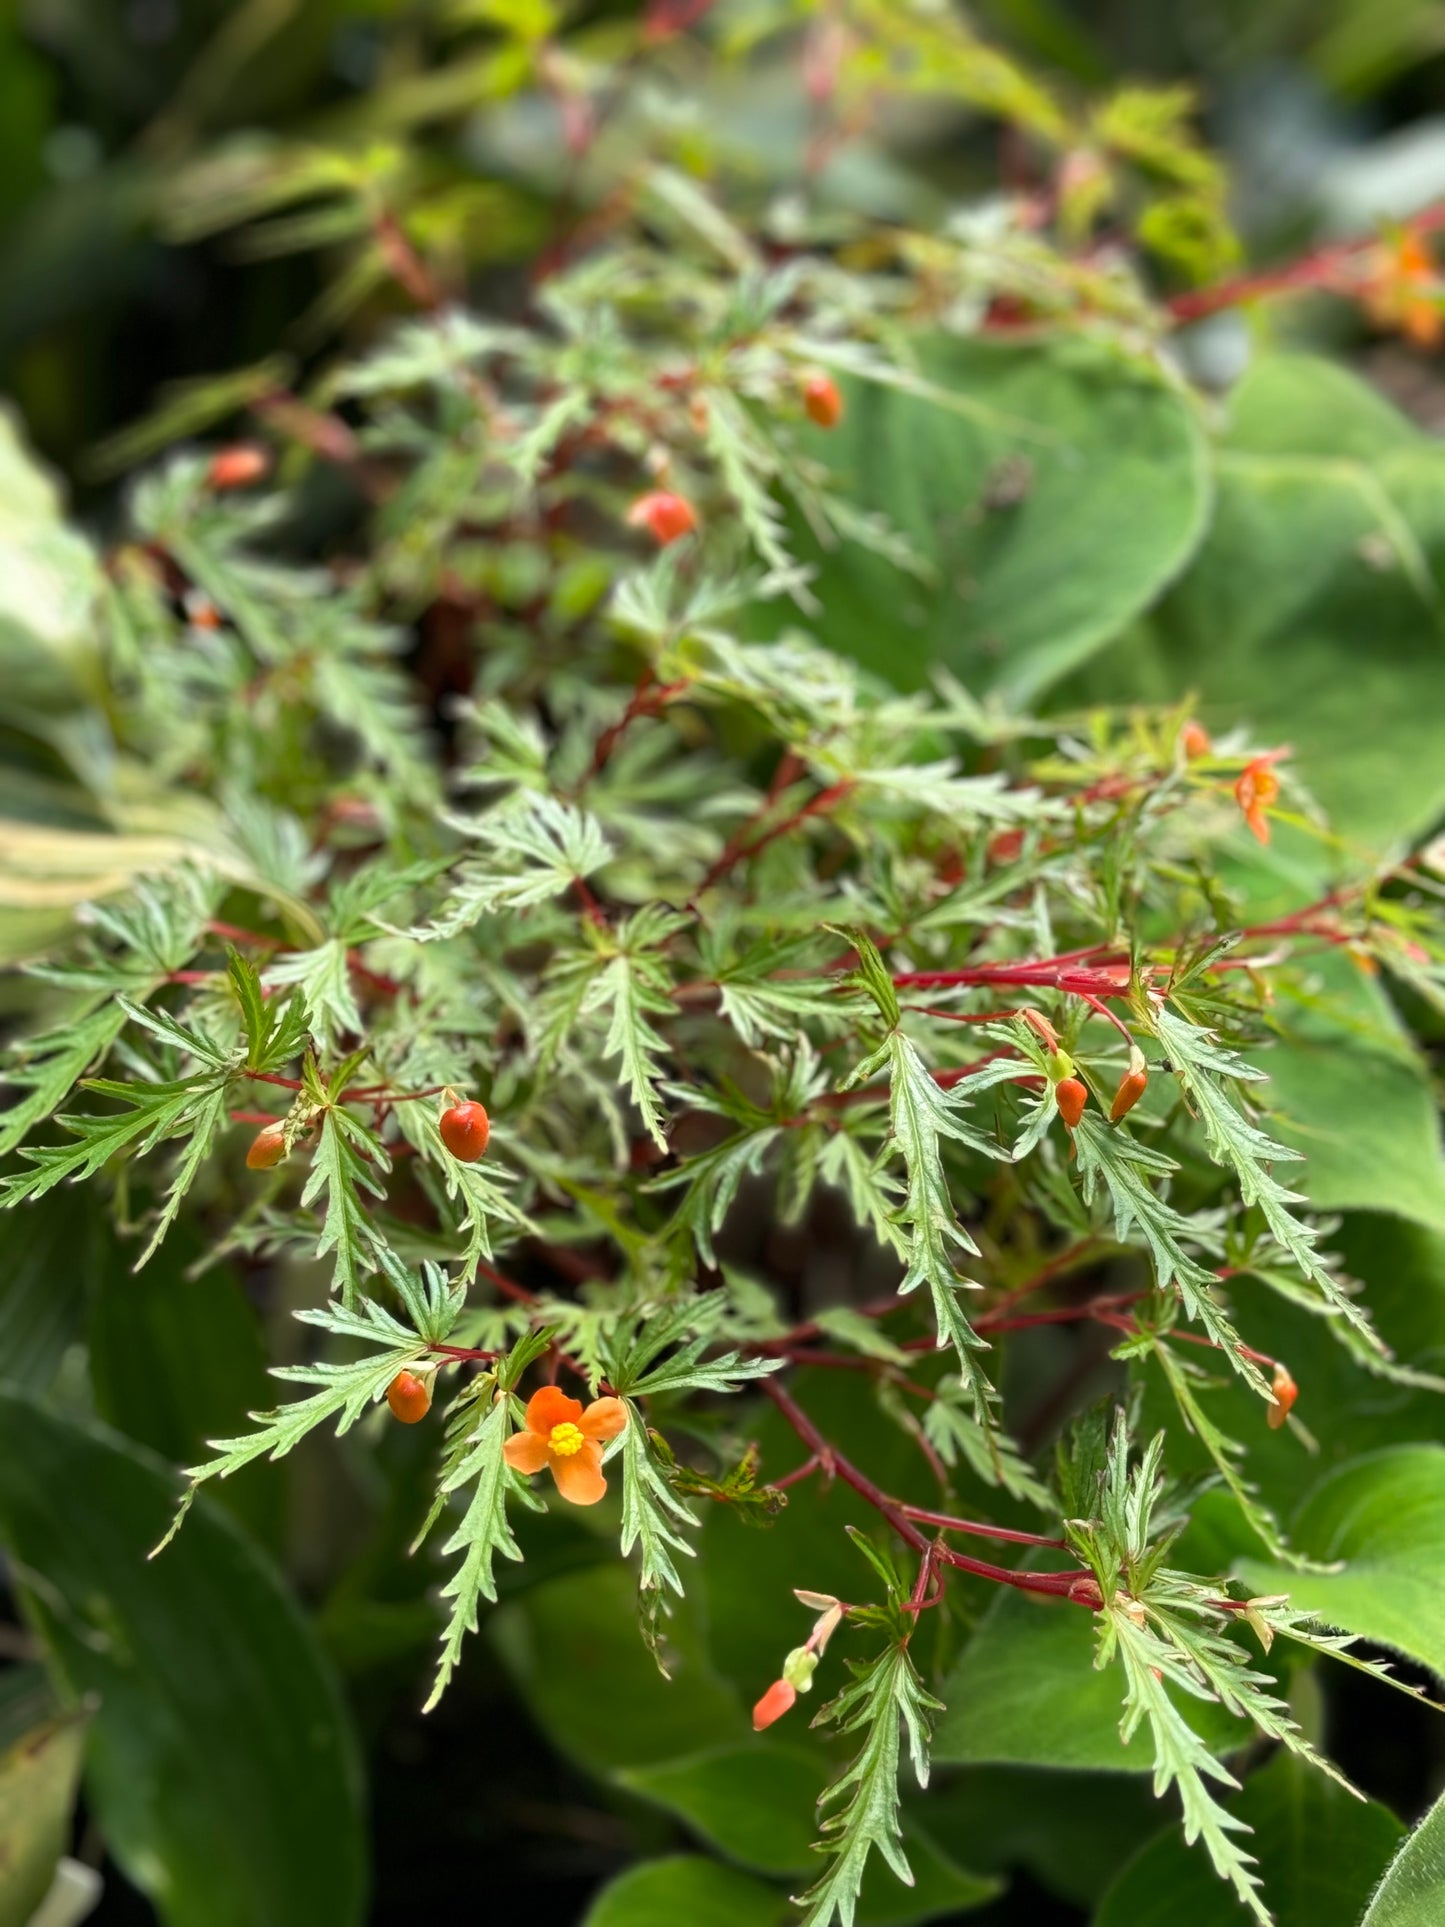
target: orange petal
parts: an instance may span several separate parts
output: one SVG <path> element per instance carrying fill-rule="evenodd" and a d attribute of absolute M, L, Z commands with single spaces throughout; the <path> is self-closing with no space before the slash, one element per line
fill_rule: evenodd
<path fill-rule="evenodd" d="M 551 1455 L 551 1469 L 560 1495 L 571 1504 L 590 1505 L 599 1501 L 606 1492 L 606 1481 L 601 1470 L 600 1451 L 596 1444 L 588 1441 L 573 1456 Z"/>
<path fill-rule="evenodd" d="M 1257 840 L 1263 845 L 1268 845 L 1270 841 L 1270 825 L 1262 804 L 1255 803 L 1245 811 L 1245 819 L 1249 828 Z"/>
<path fill-rule="evenodd" d="M 579 1400 L 569 1397 L 556 1386 L 543 1386 L 532 1396 L 526 1408 L 525 1423 L 529 1431 L 547 1438 L 556 1426 L 566 1423 L 578 1424 L 583 1415 L 583 1406 Z"/>
<path fill-rule="evenodd" d="M 622 1433 L 627 1423 L 627 1409 L 623 1401 L 616 1397 L 604 1397 L 589 1405 L 580 1422 L 580 1428 L 587 1439 L 608 1440 Z"/>
<path fill-rule="evenodd" d="M 504 1458 L 512 1469 L 523 1474 L 532 1474 L 542 1470 L 548 1458 L 546 1438 L 529 1429 L 514 1434 L 506 1440 L 503 1449 Z"/>

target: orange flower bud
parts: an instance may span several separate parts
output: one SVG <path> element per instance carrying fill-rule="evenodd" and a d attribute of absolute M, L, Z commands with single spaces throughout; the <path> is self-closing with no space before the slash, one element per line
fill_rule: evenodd
<path fill-rule="evenodd" d="M 1187 759 L 1196 760 L 1210 754 L 1213 748 L 1212 741 L 1207 731 L 1196 721 L 1191 720 L 1185 723 L 1180 735 L 1180 743 Z"/>
<path fill-rule="evenodd" d="M 1065 1077 L 1054 1085 L 1054 1095 L 1058 1110 L 1066 1125 L 1071 1131 L 1078 1125 L 1087 1103 L 1088 1094 L 1086 1086 L 1077 1078 Z"/>
<path fill-rule="evenodd" d="M 752 1717 L 754 1731 L 762 1731 L 788 1712 L 794 1704 L 797 1696 L 795 1688 L 785 1680 L 779 1679 L 773 1683 L 755 1704 Z"/>
<path fill-rule="evenodd" d="M 1261 844 L 1269 844 L 1270 830 L 1265 813 L 1266 807 L 1277 799 L 1280 789 L 1279 779 L 1267 758 L 1257 758 L 1247 766 L 1235 783 L 1234 793 L 1250 829 Z"/>
<path fill-rule="evenodd" d="M 387 1389 L 386 1399 L 392 1413 L 399 1422 L 409 1425 L 418 1423 L 427 1415 L 432 1403 L 431 1383 L 406 1369 L 394 1376 Z"/>
<path fill-rule="evenodd" d="M 1147 1086 L 1147 1071 L 1127 1072 L 1119 1084 L 1111 1106 L 1110 1116 L 1111 1122 L 1118 1122 L 1133 1108 L 1143 1094 Z"/>
<path fill-rule="evenodd" d="M 269 1169 L 281 1162 L 288 1152 L 282 1126 L 278 1124 L 265 1126 L 253 1140 L 247 1151 L 246 1160 L 247 1167 L 251 1169 Z"/>
<path fill-rule="evenodd" d="M 250 486 L 263 478 L 269 470 L 270 460 L 266 450 L 254 445 L 238 444 L 218 451 L 209 464 L 207 479 L 212 489 L 222 491 Z"/>
<path fill-rule="evenodd" d="M 1133 1108 L 1147 1087 L 1147 1070 L 1142 1051 L 1135 1045 L 1131 1045 L 1127 1070 L 1118 1087 L 1110 1111 L 1111 1122 L 1118 1122 Z"/>
<path fill-rule="evenodd" d="M 454 1104 L 444 1111 L 439 1120 L 439 1131 L 444 1144 L 453 1157 L 464 1163 L 478 1161 L 486 1151 L 490 1135 L 490 1121 L 485 1109 L 479 1102 L 465 1101 Z"/>
<path fill-rule="evenodd" d="M 807 377 L 803 386 L 803 402 L 805 413 L 814 424 L 823 429 L 832 429 L 842 420 L 845 407 L 843 398 L 835 382 L 826 373 L 816 372 Z"/>
<path fill-rule="evenodd" d="M 667 491 L 655 491 L 638 498 L 628 511 L 627 520 L 630 526 L 646 528 L 660 546 L 666 546 L 695 530 L 698 520 L 694 508 L 684 497 Z"/>
<path fill-rule="evenodd" d="M 1286 1366 L 1277 1362 L 1273 1371 L 1272 1390 L 1276 1402 L 1266 1410 L 1266 1419 L 1270 1429 L 1280 1429 L 1285 1423 L 1298 1397 L 1298 1387 Z"/>

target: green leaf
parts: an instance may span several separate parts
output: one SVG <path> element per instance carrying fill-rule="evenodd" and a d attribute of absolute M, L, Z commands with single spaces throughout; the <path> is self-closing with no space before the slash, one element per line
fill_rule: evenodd
<path fill-rule="evenodd" d="M 311 1169 L 300 1202 L 307 1205 L 324 1193 L 326 1205 L 322 1231 L 316 1247 L 317 1258 L 333 1253 L 333 1286 L 344 1306 L 353 1307 L 359 1300 L 362 1278 L 379 1263 L 380 1237 L 367 1216 L 362 1200 L 363 1192 L 379 1198 L 386 1194 L 377 1173 L 389 1170 L 391 1161 L 379 1138 L 338 1105 L 326 1107 Z"/>
<path fill-rule="evenodd" d="M 0 1205 L 12 1206 L 26 1199 L 41 1197 L 62 1181 L 92 1177 L 110 1158 L 127 1149 L 139 1158 L 163 1140 L 193 1129 L 207 1142 L 218 1126 L 217 1101 L 224 1095 L 225 1079 L 213 1073 L 193 1079 L 166 1083 L 130 1084 L 91 1079 L 86 1088 L 125 1107 L 115 1112 L 65 1115 L 56 1120 L 73 1135 L 72 1141 L 58 1145 L 26 1146 L 21 1153 L 29 1168 L 14 1173 L 0 1184 Z M 193 1177 L 198 1163 L 189 1148 L 176 1178 L 181 1190 L 173 1195 L 176 1206 Z M 170 1219 L 163 1214 L 162 1231 Z"/>
<path fill-rule="evenodd" d="M 203 1503 L 182 1542 L 160 1563 L 145 1561 L 173 1506 L 172 1474 L 113 1433 L 66 1422 L 13 1393 L 0 1393 L 0 1539 L 35 1580 L 27 1605 L 69 1690 L 99 1698 L 87 1748 L 87 1798 L 126 1877 L 155 1900 L 168 1927 L 352 1927 L 362 1921 L 365 1874 L 360 1776 L 355 1741 L 335 1683 L 289 1592 L 228 1518 Z"/>
<path fill-rule="evenodd" d="M 1257 1857 L 1266 1901 L 1277 1927 L 1356 1927 L 1363 1905 L 1403 1830 L 1384 1805 L 1357 1799 L 1283 1750 L 1226 1803 L 1231 1814 L 1253 1830 L 1250 1847 Z M 1185 1844 L 1175 1827 L 1148 1844 L 1126 1867 L 1105 1894 L 1094 1916 L 1093 1927 L 1238 1927 L 1241 1912 L 1233 1895 L 1213 1874 L 1203 1854 Z"/>
<path fill-rule="evenodd" d="M 752 1735 L 681 1758 L 621 1771 L 620 1782 L 680 1816 L 709 1845 L 746 1866 L 781 1877 L 810 1868 L 813 1836 L 812 1814 L 829 1774 L 820 1749 L 807 1750 L 761 1735 Z"/>
<path fill-rule="evenodd" d="M 532 1586 L 522 1596 L 506 1601 L 488 1621 L 488 1632 L 534 1717 L 558 1751 L 599 1776 L 689 1756 L 715 1745 L 734 1743 L 746 1736 L 749 1724 L 739 1697 L 714 1672 L 704 1657 L 693 1612 L 685 1601 L 678 1604 L 665 1624 L 675 1677 L 664 1679 L 638 1636 L 634 1581 L 624 1567 L 612 1563 L 593 1565 Z"/>
<path fill-rule="evenodd" d="M 1263 1093 L 1270 1105 L 1272 1127 L 1282 1140 L 1304 1156 L 1298 1186 L 1320 1210 L 1365 1209 L 1393 1214 L 1445 1232 L 1445 1172 L 1438 1109 L 1427 1066 L 1409 1039 L 1383 990 L 1343 957 L 1332 956 L 1315 962 L 1313 973 L 1328 994 L 1309 1007 L 1288 1011 L 1280 1037 L 1261 1059 L 1270 1081 Z"/>
<path fill-rule="evenodd" d="M 936 1763 L 993 1763 L 1140 1773 L 1152 1771 L 1153 1757 L 1147 1738 L 1137 1735 L 1127 1745 L 1121 1740 L 1122 1682 L 1112 1669 L 1095 1670 L 1093 1615 L 1071 1602 L 1039 1601 L 1017 1591 L 1000 1589 L 953 1671 L 939 1690 L 946 1709 L 938 1719 L 933 1748 Z M 1240 1744 L 1247 1736 L 1240 1723 L 1209 1703 L 1187 1700 L 1188 1718 L 1211 1743 L 1226 1748 Z"/>
<path fill-rule="evenodd" d="M 477 1631 L 480 1599 L 495 1601 L 497 1594 L 493 1569 L 496 1557 L 520 1562 L 522 1555 L 507 1516 L 506 1503 L 509 1496 L 537 1505 L 521 1481 L 507 1466 L 502 1452 L 512 1427 L 506 1397 L 489 1405 L 471 1436 L 467 1451 L 445 1476 L 442 1490 L 453 1491 L 470 1485 L 473 1489 L 463 1517 L 443 1548 L 444 1554 L 464 1553 L 460 1568 L 442 1589 L 442 1597 L 453 1601 L 436 1676 L 425 1710 L 431 1710 L 439 1701 L 458 1662 L 466 1634 Z"/>
<path fill-rule="evenodd" d="M 1340 832 L 1378 850 L 1433 823 L 1445 802 L 1445 767 L 1439 753 L 1437 688 L 1441 629 L 1439 583 L 1445 563 L 1445 455 L 1434 438 L 1403 423 L 1338 369 L 1294 358 L 1263 357 L 1236 390 L 1219 466 L 1217 509 L 1207 537 L 1190 570 L 1141 638 L 1102 665 L 1088 685 L 1096 694 L 1200 691 L 1202 720 L 1214 731 L 1246 721 L 1256 740 L 1287 742 L 1296 747 L 1298 772 Z"/>
<path fill-rule="evenodd" d="M 119 1278 L 127 1283 L 125 1257 L 99 1199 L 88 1193 L 55 1194 L 29 1205 L 8 1227 L 11 1235 L 0 1237 L 0 1377 L 37 1393 L 47 1389 L 69 1344 L 81 1335 L 84 1325 L 86 1292 L 106 1290 Z"/>
<path fill-rule="evenodd" d="M 932 580 L 923 584 L 854 542 L 821 551 L 799 531 L 798 552 L 819 568 L 813 585 L 825 611 L 813 624 L 823 641 L 896 684 L 918 686 L 942 662 L 972 688 L 993 687 L 1017 704 L 1036 696 L 1126 627 L 1182 569 L 1204 530 L 1210 494 L 1206 446 L 1190 402 L 1143 361 L 1079 339 L 1038 349 L 941 338 L 924 346 L 920 365 L 931 380 L 980 404 L 988 414 L 966 418 L 928 400 L 849 382 L 847 417 L 828 438 L 813 438 L 851 504 L 883 512 L 932 566 Z"/>
<path fill-rule="evenodd" d="M 1255 1593 L 1289 1593 L 1292 1607 L 1317 1614 L 1323 1621 L 1417 1659 L 1445 1680 L 1445 1623 L 1438 1604 L 1445 1578 L 1445 1446 L 1411 1443 L 1373 1453 L 1335 1470 L 1317 1485 L 1292 1523 L 1291 1543 L 1320 1561 L 1345 1561 L 1343 1571 L 1298 1573 L 1246 1559 L 1236 1569 Z"/>
<path fill-rule="evenodd" d="M 1445 1798 L 1441 1799 L 1426 1815 L 1392 1861 L 1359 1927 L 1435 1927 L 1445 1909 Z"/>
<path fill-rule="evenodd" d="M 871 1662 L 849 1665 L 853 1677 L 816 1718 L 842 1734 L 863 1733 L 862 1749 L 841 1775 L 826 1788 L 819 1805 L 824 1812 L 820 1849 L 828 1858 L 826 1870 L 799 1901 L 806 1909 L 804 1927 L 827 1927 L 836 1918 L 840 1927 L 852 1927 L 864 1873 L 875 1849 L 892 1873 L 910 1888 L 915 1878 L 902 1847 L 899 1780 L 901 1732 L 905 1734 L 917 1784 L 926 1786 L 928 1773 L 928 1715 L 940 1705 L 924 1689 L 905 1644 L 895 1641 Z"/>
<path fill-rule="evenodd" d="M 628 1869 L 603 1888 L 583 1919 L 582 1927 L 713 1927 L 782 1927 L 796 1916 L 783 1891 L 721 1863 L 698 1856 L 680 1855 L 646 1862 Z"/>
<path fill-rule="evenodd" d="M 37 1910 L 53 1884 L 57 1863 L 68 1848 L 85 1738 L 85 1717 L 75 1710 L 57 1715 L 36 1669 L 15 1670 L 6 1675 L 0 1707 L 4 1746 L 0 1754 L 0 1927 L 23 1927 L 42 1918 Z M 35 1723 L 17 1733 L 15 1719 L 30 1705 Z"/>
<path fill-rule="evenodd" d="M 92 1273 L 88 1280 L 90 1381 L 98 1417 L 172 1463 L 195 1463 L 209 1438 L 243 1424 L 248 1411 L 268 1397 L 266 1359 L 260 1320 L 234 1275 L 214 1265 L 192 1280 L 182 1269 L 196 1238 L 182 1234 L 161 1262 L 137 1277 L 113 1264 Z M 282 1494 L 278 1469 L 257 1464 L 226 1484 L 221 1502 L 267 1546 L 277 1544 Z"/>

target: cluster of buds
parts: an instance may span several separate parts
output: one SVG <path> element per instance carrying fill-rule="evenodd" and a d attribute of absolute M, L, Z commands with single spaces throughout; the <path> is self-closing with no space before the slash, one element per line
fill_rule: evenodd
<path fill-rule="evenodd" d="M 844 1616 L 846 1609 L 834 1596 L 799 1590 L 794 1593 L 799 1601 L 820 1614 L 807 1641 L 786 1655 L 780 1676 L 755 1703 L 752 1716 L 754 1731 L 762 1731 L 791 1710 L 799 1694 L 810 1691 L 817 1666 L 829 1640 Z"/>

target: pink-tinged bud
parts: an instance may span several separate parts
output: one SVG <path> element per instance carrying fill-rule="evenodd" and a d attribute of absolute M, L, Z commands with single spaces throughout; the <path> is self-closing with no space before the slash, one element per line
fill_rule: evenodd
<path fill-rule="evenodd" d="M 1207 731 L 1197 722 L 1192 720 L 1185 723 L 1180 736 L 1180 743 L 1187 759 L 1192 761 L 1208 756 L 1213 750 L 1212 740 Z"/>
<path fill-rule="evenodd" d="M 779 1679 L 772 1684 L 753 1707 L 753 1727 L 755 1731 L 762 1731 L 792 1709 L 797 1696 L 796 1689 L 785 1680 Z"/>
<path fill-rule="evenodd" d="M 637 499 L 628 511 L 627 519 L 630 526 L 646 528 L 660 546 L 666 546 L 694 531 L 697 525 L 696 511 L 684 497 L 668 491 L 654 491 Z"/>
<path fill-rule="evenodd" d="M 1276 1402 L 1265 1412 L 1269 1429 L 1280 1429 L 1285 1423 L 1298 1397 L 1298 1387 L 1286 1366 L 1276 1362 L 1271 1387 Z"/>

